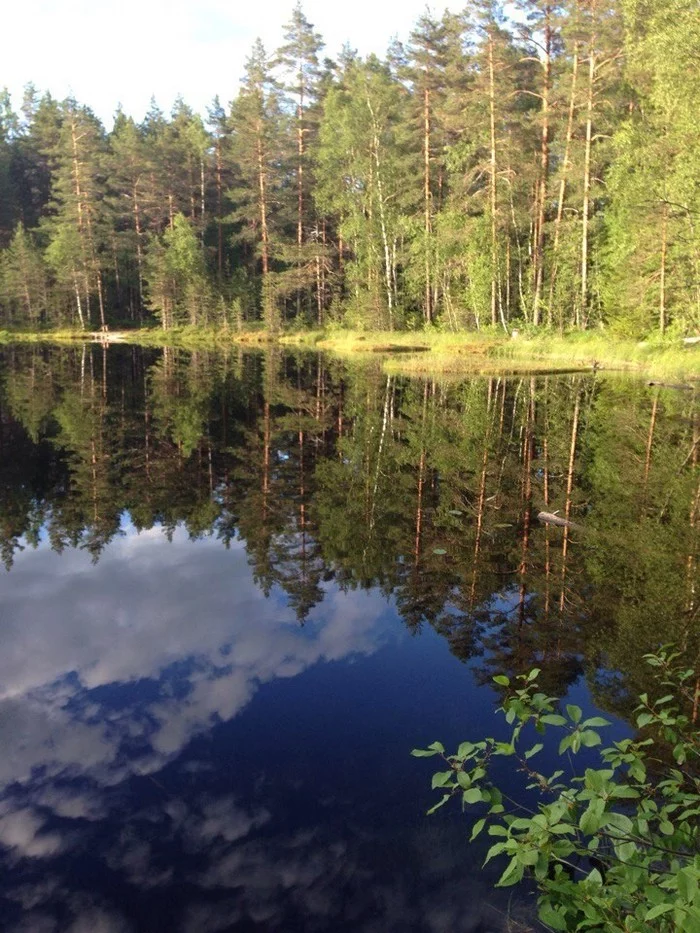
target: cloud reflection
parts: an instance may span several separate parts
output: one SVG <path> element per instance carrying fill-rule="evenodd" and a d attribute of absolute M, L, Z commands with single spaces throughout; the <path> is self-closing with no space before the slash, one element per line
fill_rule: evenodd
<path fill-rule="evenodd" d="M 192 541 L 179 529 L 170 545 L 157 529 L 116 539 L 96 567 L 82 551 L 68 551 L 60 557 L 45 547 L 23 553 L 5 580 L 2 607 L 3 651 L 0 655 L 0 742 L 5 752 L 0 758 L 0 787 L 29 780 L 34 770 L 41 767 L 46 777 L 75 773 L 108 785 L 124 780 L 128 773 L 152 774 L 180 752 L 190 739 L 219 720 L 229 720 L 245 707 L 261 683 L 297 674 L 321 660 L 335 660 L 375 650 L 381 638 L 376 621 L 383 608 L 378 598 L 356 593 L 351 601 L 332 590 L 324 601 L 322 625 L 313 612 L 308 626 L 301 631 L 281 598 L 264 599 L 253 583 L 243 546 L 237 542 L 227 551 L 216 540 Z M 119 692 L 127 684 L 133 690 Z"/>
<path fill-rule="evenodd" d="M 185 889 L 188 893 L 166 927 L 179 933 L 245 929 L 325 931 L 335 917 L 339 930 L 473 933 L 485 918 L 477 865 L 465 865 L 462 828 L 425 836 L 422 820 L 393 841 L 384 827 L 367 825 L 367 814 L 355 811 L 363 825 L 349 825 L 337 816 L 344 806 L 336 791 L 321 781 L 315 804 L 299 823 L 289 815 L 303 813 L 308 791 L 297 775 L 258 774 L 259 784 L 242 799 L 233 749 L 228 787 L 216 767 L 184 751 L 190 742 L 241 712 L 262 684 L 298 675 L 317 663 L 372 654 L 387 639 L 384 598 L 356 591 L 351 598 L 332 588 L 301 630 L 281 595 L 266 600 L 254 586 L 243 546 L 236 542 L 229 551 L 212 539 L 193 542 L 179 529 L 170 545 L 157 530 L 137 535 L 130 530 L 111 544 L 96 567 L 81 550 L 56 555 L 45 547 L 22 553 L 4 581 L 0 683 L 0 848 L 6 880 L 1 895 L 19 911 L 12 929 L 40 933 L 129 933 L 131 921 L 112 902 L 111 877 L 143 897 L 161 897 L 164 908 Z M 86 858 L 97 859 L 106 888 L 98 890 L 73 867 Z"/>

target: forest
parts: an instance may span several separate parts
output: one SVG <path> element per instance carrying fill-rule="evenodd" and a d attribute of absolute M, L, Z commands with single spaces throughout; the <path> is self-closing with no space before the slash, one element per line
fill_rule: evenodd
<path fill-rule="evenodd" d="M 109 131 L 86 104 L 28 86 L 17 111 L 6 91 L 0 99 L 0 329 L 22 330 L 143 326 L 283 330 L 336 326 L 370 330 L 586 329 L 604 326 L 611 335 L 696 334 L 700 328 L 700 138 L 700 10 L 694 0 L 521 0 L 505 9 L 493 0 L 472 0 L 462 13 L 422 14 L 406 41 L 393 40 L 384 57 L 361 57 L 346 45 L 335 61 L 324 56 L 324 42 L 297 4 L 273 52 L 255 42 L 238 89 L 225 87 L 202 116 L 180 98 L 167 116 L 154 101 L 141 124 L 119 108 Z"/>

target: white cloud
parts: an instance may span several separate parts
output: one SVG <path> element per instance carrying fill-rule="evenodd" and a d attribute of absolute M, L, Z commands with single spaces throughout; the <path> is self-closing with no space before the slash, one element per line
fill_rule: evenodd
<path fill-rule="evenodd" d="M 61 837 L 56 833 L 41 833 L 45 820 L 30 808 L 24 808 L 11 812 L 0 813 L 0 843 L 12 851 L 16 851 L 22 856 L 30 858 L 38 858 L 56 855 L 62 847 Z"/>

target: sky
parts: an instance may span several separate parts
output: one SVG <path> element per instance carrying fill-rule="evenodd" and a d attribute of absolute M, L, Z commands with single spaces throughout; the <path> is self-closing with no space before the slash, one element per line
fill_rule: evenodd
<path fill-rule="evenodd" d="M 91 107 L 109 127 L 117 104 L 139 121 L 147 111 L 152 94 L 167 113 L 178 93 L 196 110 L 203 113 L 216 93 L 225 106 L 237 93 L 246 58 L 255 38 L 259 36 L 269 51 L 281 44 L 284 24 L 290 21 L 294 0 L 121 0 L 22 0 L 10 3 L 3 15 L 3 31 L 6 37 L 0 62 L 0 87 L 8 86 L 16 110 L 20 106 L 23 87 L 29 82 L 61 99 L 71 93 L 78 101 Z M 362 54 L 373 52 L 383 55 L 393 35 L 405 40 L 416 20 L 426 8 L 425 0 L 354 0 L 350 6 L 326 0 L 304 0 L 302 9 L 327 43 L 323 54 L 335 58 L 345 41 Z M 434 8 L 461 10 L 463 2 L 440 2 Z"/>

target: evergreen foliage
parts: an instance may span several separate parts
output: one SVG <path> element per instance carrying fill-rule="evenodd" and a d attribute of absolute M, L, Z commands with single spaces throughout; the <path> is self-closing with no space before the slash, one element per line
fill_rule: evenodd
<path fill-rule="evenodd" d="M 322 58 L 323 40 L 297 3 L 272 55 L 255 42 L 238 91 L 227 108 L 215 97 L 205 120 L 180 99 L 166 116 L 154 102 L 141 124 L 119 111 L 109 133 L 86 106 L 71 99 L 60 102 L 28 85 L 18 113 L 6 92 L 0 96 L 0 250 L 5 251 L 0 326 L 91 327 L 164 321 L 164 291 L 155 299 L 157 255 L 179 216 L 186 219 L 200 254 L 174 314 L 192 322 L 227 323 L 223 310 L 212 316 L 203 307 L 237 308 L 238 323 L 260 321 L 270 331 L 335 322 L 368 329 L 520 327 L 579 328 L 606 326 L 633 337 L 655 333 L 696 334 L 700 325 L 700 145 L 698 141 L 700 13 L 694 0 L 519 0 L 517 19 L 510 22 L 498 0 L 477 0 L 461 14 L 421 15 L 405 44 L 393 42 L 384 61 L 344 49 L 336 62 Z M 19 310 L 17 267 L 20 242 L 38 251 L 31 275 L 38 297 Z"/>

